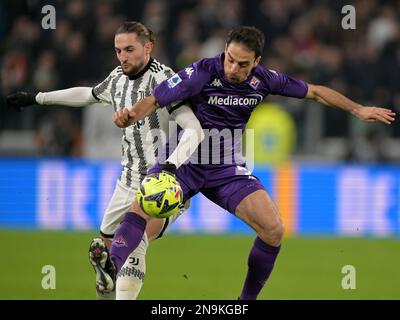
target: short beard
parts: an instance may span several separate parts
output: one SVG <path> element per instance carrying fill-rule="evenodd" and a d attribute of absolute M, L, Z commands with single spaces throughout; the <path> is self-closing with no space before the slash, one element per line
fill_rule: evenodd
<path fill-rule="evenodd" d="M 234 78 L 235 79 L 225 77 L 226 80 L 231 83 L 238 84 L 236 83 L 240 83 L 243 81 L 238 80 L 240 79 Z"/>
<path fill-rule="evenodd" d="M 134 76 L 138 73 L 135 69 L 131 69 L 131 71 L 127 72 L 123 71 L 123 74 L 129 77 Z"/>
<path fill-rule="evenodd" d="M 142 66 L 138 68 L 137 67 L 133 67 L 129 70 L 131 71 L 125 72 L 122 68 L 122 70 L 124 74 L 125 75 L 129 77 L 130 77 L 134 76 L 140 72 L 140 70 L 142 70 L 144 66 Z"/>

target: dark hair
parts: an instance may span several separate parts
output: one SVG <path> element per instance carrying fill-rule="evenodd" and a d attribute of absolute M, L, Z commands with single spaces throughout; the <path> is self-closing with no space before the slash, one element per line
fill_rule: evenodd
<path fill-rule="evenodd" d="M 116 34 L 127 33 L 135 33 L 143 45 L 147 42 L 149 41 L 153 43 L 155 42 L 155 38 L 154 34 L 151 30 L 141 23 L 140 22 L 132 21 L 126 21 L 117 29 Z"/>
<path fill-rule="evenodd" d="M 232 42 L 237 42 L 235 43 L 243 44 L 249 49 L 255 53 L 255 57 L 257 58 L 262 55 L 264 48 L 264 35 L 261 31 L 254 27 L 240 26 L 235 28 L 230 31 L 227 38 L 226 43 L 228 46 Z"/>

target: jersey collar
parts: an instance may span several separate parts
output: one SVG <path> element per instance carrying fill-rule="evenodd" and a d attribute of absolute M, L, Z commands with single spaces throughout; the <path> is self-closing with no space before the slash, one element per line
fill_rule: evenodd
<path fill-rule="evenodd" d="M 143 76 L 149 69 L 151 65 L 154 60 L 154 59 L 150 57 L 149 61 L 143 69 L 138 73 L 134 75 L 129 76 L 130 81 L 131 80 L 135 80 Z"/>

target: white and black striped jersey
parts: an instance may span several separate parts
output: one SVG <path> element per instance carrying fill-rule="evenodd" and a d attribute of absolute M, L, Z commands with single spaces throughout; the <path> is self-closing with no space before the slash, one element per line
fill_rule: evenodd
<path fill-rule="evenodd" d="M 124 129 L 122 139 L 122 172 L 119 180 L 128 187 L 137 187 L 135 184 L 145 176 L 148 168 L 155 163 L 156 158 L 160 142 L 157 136 L 157 129 L 162 129 L 168 138 L 168 131 L 170 115 L 167 110 L 170 108 L 159 108 L 144 119 Z M 171 77 L 174 73 L 172 69 L 152 58 L 141 72 L 134 76 L 129 77 L 123 73 L 121 67 L 115 68 L 104 81 L 92 88 L 93 96 L 104 103 L 112 105 L 115 111 L 131 106 L 145 97 L 152 95 L 155 87 L 163 81 Z"/>

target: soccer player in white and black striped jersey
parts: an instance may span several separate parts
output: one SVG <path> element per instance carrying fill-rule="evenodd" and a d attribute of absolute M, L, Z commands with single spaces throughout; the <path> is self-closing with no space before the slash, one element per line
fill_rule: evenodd
<path fill-rule="evenodd" d="M 155 87 L 173 74 L 172 70 L 151 57 L 154 41 L 154 36 L 151 30 L 139 22 L 125 22 L 117 31 L 115 37 L 115 49 L 120 65 L 114 69 L 104 81 L 94 87 L 76 87 L 62 90 L 32 94 L 24 92 L 18 92 L 9 96 L 7 100 L 9 107 L 19 111 L 24 107 L 35 104 L 46 105 L 61 105 L 75 107 L 86 106 L 100 101 L 106 104 L 112 105 L 115 111 L 121 110 L 134 104 L 145 97 L 152 95 Z M 109 248 L 114 234 L 136 196 L 136 189 L 150 166 L 154 164 L 161 141 L 155 141 L 158 137 L 152 136 L 157 129 L 162 130 L 168 137 L 169 119 L 174 120 L 184 129 L 190 129 L 190 139 L 186 139 L 186 143 L 179 143 L 177 149 L 167 160 L 178 167 L 187 159 L 180 159 L 178 153 L 185 154 L 181 149 L 194 150 L 204 137 L 200 124 L 190 108 L 179 103 L 179 105 L 158 109 L 142 121 L 123 129 L 122 144 L 122 171 L 113 195 L 105 212 L 100 229 L 101 237 L 92 241 L 91 248 L 104 241 Z M 142 285 L 145 272 L 145 258 L 148 241 L 161 237 L 168 224 L 172 222 L 182 213 L 183 209 L 168 219 L 154 219 L 154 223 L 148 224 L 147 229 L 139 246 L 129 257 L 120 272 L 116 284 L 116 288 L 104 288 L 101 271 L 91 260 L 96 272 L 97 295 L 99 299 L 136 299 Z"/>

